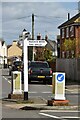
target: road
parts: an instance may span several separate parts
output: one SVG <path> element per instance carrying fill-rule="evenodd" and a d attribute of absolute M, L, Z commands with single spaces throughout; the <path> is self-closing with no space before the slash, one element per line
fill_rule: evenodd
<path fill-rule="evenodd" d="M 58 111 L 52 110 L 26 110 L 28 111 L 24 110 L 18 110 L 12 109 L 6 106 L 7 102 L 6 102 L 2 104 L 2 118 L 47 118 L 45 119 L 49 118 L 56 119 L 54 120 L 61 119 L 59 120 L 68 119 L 72 119 L 70 118 L 74 119 L 72 118 L 78 119 L 78 117 L 79 111 L 75 110 L 76 111 L 72 110 L 74 111 L 64 111 L 56 110 Z M 31 84 L 29 84 L 29 91 L 28 93 L 29 97 L 40 97 L 46 100 L 51 99 L 53 97 L 52 94 L 52 86 L 50 85 L 43 85 L 42 83 L 34 82 Z M 8 95 L 11 91 L 11 81 L 10 76 L 6 75 L 7 76 L 3 75 L 1 81 L 2 79 L 2 98 L 4 98 L 8 96 Z M 77 90 L 72 88 L 73 89 L 69 88 L 69 90 L 67 87 L 66 92 L 66 99 L 70 100 L 70 104 L 77 105 L 78 105 L 78 99 L 79 95 Z M 1 70 L 0 73 L 1 75 Z"/>
<path fill-rule="evenodd" d="M 5 105 L 3 103 L 2 112 L 2 118 L 31 118 L 29 119 L 34 118 L 53 118 L 55 120 L 65 120 L 74 119 L 75 120 L 80 118 L 79 115 L 79 111 L 75 110 L 67 110 L 69 111 L 65 110 L 23 110 L 11 109 L 5 106 L 7 104 L 5 102 Z"/>

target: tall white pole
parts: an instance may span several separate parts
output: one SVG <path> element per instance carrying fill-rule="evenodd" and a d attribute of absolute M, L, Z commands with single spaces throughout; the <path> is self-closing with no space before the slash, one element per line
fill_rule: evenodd
<path fill-rule="evenodd" d="M 28 48 L 27 43 L 27 39 L 28 38 L 24 39 L 24 100 L 28 100 Z"/>

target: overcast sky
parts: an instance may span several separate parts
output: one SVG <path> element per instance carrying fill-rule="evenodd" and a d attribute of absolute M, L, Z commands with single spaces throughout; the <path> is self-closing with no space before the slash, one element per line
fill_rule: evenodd
<path fill-rule="evenodd" d="M 51 40 L 56 40 L 56 37 L 59 33 L 59 31 L 57 27 L 62 23 L 66 21 L 67 19 L 67 13 L 70 13 L 70 17 L 74 16 L 77 12 L 78 14 L 78 3 L 76 2 L 2 2 L 4 3 L 0 4 L 0 22 L 1 20 L 1 13 L 2 15 L 2 34 L 0 28 L 0 37 L 3 37 L 7 44 L 12 44 L 12 41 L 18 39 L 20 34 L 21 34 L 24 28 L 28 31 L 30 32 L 32 31 L 32 27 L 31 18 L 32 13 L 34 13 L 35 21 L 35 27 L 34 25 L 35 31 L 34 29 L 35 39 L 36 39 L 37 34 L 40 33 L 41 33 L 43 39 L 46 34 L 47 34 Z M 2 7 L 2 12 L 1 9 L 1 5 Z M 1 28 L 1 23 L 0 26 Z"/>

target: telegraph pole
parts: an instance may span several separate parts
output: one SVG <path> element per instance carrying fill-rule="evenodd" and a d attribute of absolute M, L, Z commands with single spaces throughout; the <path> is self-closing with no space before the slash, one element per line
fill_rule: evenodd
<path fill-rule="evenodd" d="M 32 14 L 32 39 L 34 39 L 34 14 Z"/>
<path fill-rule="evenodd" d="M 34 14 L 32 14 L 32 40 L 34 40 Z M 34 62 L 34 53 L 35 47 L 33 47 L 32 53 L 33 51 L 32 55 L 32 59 Z"/>

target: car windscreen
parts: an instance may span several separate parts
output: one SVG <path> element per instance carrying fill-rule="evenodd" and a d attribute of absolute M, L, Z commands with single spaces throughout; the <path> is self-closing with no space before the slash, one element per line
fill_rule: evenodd
<path fill-rule="evenodd" d="M 49 68 L 49 65 L 47 63 L 35 62 L 31 62 L 30 66 L 32 67 L 41 68 Z"/>
<path fill-rule="evenodd" d="M 18 66 L 22 65 L 22 62 L 18 61 L 20 62 L 14 62 L 14 65 Z"/>

